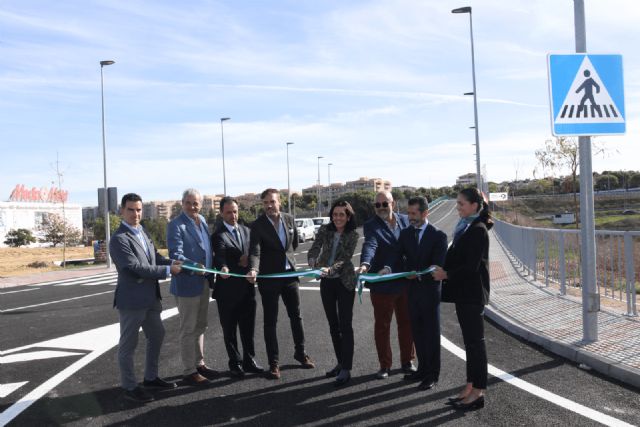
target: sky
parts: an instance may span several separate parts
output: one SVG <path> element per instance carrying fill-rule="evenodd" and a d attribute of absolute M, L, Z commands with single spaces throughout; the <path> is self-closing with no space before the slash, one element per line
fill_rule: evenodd
<path fill-rule="evenodd" d="M 473 97 L 462 95 L 472 90 L 469 14 L 451 14 L 452 8 L 472 6 L 481 162 L 491 182 L 534 177 L 535 153 L 551 135 L 546 54 L 575 52 L 573 0 L 377 0 L 268 0 L 195 0 L 173 1 L 67 0 L 63 1 L 3 0 L 0 6 L 0 200 L 7 200 L 17 183 L 34 188 L 57 186 L 56 160 L 70 202 L 88 206 L 97 205 L 97 188 L 104 186 L 101 115 L 101 60 L 115 60 L 115 64 L 103 67 L 108 186 L 118 187 L 119 195 L 135 191 L 145 200 L 177 200 L 186 188 L 194 187 L 204 194 L 223 194 L 221 117 L 231 118 L 223 123 L 227 193 L 233 195 L 287 187 L 287 142 L 295 143 L 289 147 L 291 189 L 298 190 L 316 184 L 320 157 L 320 183 L 343 182 L 364 176 L 390 179 L 392 184 L 431 187 L 454 185 L 456 177 L 475 170 Z M 608 151 L 593 158 L 593 170 L 640 170 L 640 49 L 640 8 L 635 0 L 585 0 L 588 53 L 623 54 L 627 133 L 622 136 L 601 136 L 596 139 Z"/>

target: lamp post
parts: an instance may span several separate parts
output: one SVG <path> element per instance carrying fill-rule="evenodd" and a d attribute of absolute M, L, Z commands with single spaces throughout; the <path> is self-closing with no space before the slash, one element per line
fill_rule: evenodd
<path fill-rule="evenodd" d="M 225 196 L 227 195 L 226 186 L 226 179 L 225 160 L 224 139 L 223 122 L 231 119 L 228 117 L 222 117 L 224 118 L 220 118 L 221 128 L 222 153 L 223 171 L 223 192 Z"/>
<path fill-rule="evenodd" d="M 321 216 L 321 205 L 320 184 L 320 159 L 324 158 L 322 157 L 324 156 L 318 156 L 317 159 L 318 169 L 317 167 L 318 172 L 317 187 L 317 198 L 318 216 Z"/>
<path fill-rule="evenodd" d="M 287 162 L 287 187 L 288 191 L 287 195 L 288 199 L 288 212 L 291 216 L 292 211 L 291 202 L 291 194 L 290 179 L 289 158 L 289 146 L 295 144 L 292 142 L 286 142 Z"/>
<path fill-rule="evenodd" d="M 103 70 L 104 66 L 112 65 L 116 62 L 112 60 L 105 60 L 100 61 L 101 85 L 101 111 L 102 133 L 103 162 L 104 184 L 103 195 L 104 217 L 105 234 L 106 248 L 105 252 L 106 258 L 106 265 L 108 269 L 111 268 L 111 259 L 109 254 L 110 234 L 110 223 L 108 203 L 107 171 L 106 162 L 106 147 L 105 124 L 104 101 L 104 85 Z"/>
<path fill-rule="evenodd" d="M 472 72 L 473 92 L 468 92 L 463 95 L 473 95 L 474 109 L 474 126 L 475 134 L 476 156 L 476 176 L 477 186 L 480 191 L 484 191 L 480 166 L 480 157 L 479 134 L 478 123 L 477 100 L 477 94 L 475 72 L 475 60 L 472 21 L 472 8 L 469 6 L 451 10 L 453 14 L 463 13 L 468 13 L 470 21 L 471 58 L 472 66 Z"/>
<path fill-rule="evenodd" d="M 330 171 L 331 169 L 332 163 L 328 163 L 328 208 L 330 209 L 332 202 L 331 179 Z"/>

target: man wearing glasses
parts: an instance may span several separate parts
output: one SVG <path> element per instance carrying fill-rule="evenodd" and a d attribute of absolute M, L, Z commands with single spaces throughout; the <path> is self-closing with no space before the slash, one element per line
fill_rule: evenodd
<path fill-rule="evenodd" d="M 382 379 L 388 378 L 392 364 L 392 353 L 390 341 L 390 330 L 391 322 L 394 312 L 396 317 L 402 371 L 406 374 L 414 373 L 416 369 L 413 363 L 415 355 L 408 310 L 407 285 L 404 279 L 369 284 L 371 299 L 374 311 L 374 334 L 380 367 L 375 378 Z M 391 193 L 387 191 L 381 191 L 376 194 L 374 208 L 376 215 L 364 224 L 363 229 L 365 240 L 362 250 L 359 272 L 386 273 L 403 271 L 402 261 L 397 254 L 399 250 L 399 238 L 401 230 L 410 226 L 406 215 L 394 213 L 395 204 Z M 386 265 L 389 259 L 395 260 L 392 265 Z"/>

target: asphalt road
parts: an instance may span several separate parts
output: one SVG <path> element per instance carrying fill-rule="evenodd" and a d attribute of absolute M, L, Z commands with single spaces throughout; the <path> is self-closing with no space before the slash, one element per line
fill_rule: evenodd
<path fill-rule="evenodd" d="M 400 373 L 395 331 L 392 337 L 395 369 L 388 380 L 375 380 L 378 364 L 373 339 L 373 316 L 368 292 L 362 294 L 362 305 L 357 299 L 353 312 L 356 344 L 353 377 L 348 386 L 337 390 L 323 374 L 336 363 L 316 281 L 302 280 L 302 304 L 308 352 L 317 363 L 315 370 L 302 370 L 293 358 L 293 345 L 286 312 L 281 304 L 278 335 L 281 349 L 282 379 L 275 381 L 251 374 L 241 380 L 233 379 L 226 374 L 227 359 L 222 340 L 216 304 L 212 301 L 209 308 L 210 326 L 205 339 L 207 364 L 222 372 L 211 388 L 197 389 L 182 386 L 174 390 L 155 393 L 155 402 L 141 406 L 122 401 L 116 358 L 118 332 L 117 313 L 112 307 L 115 276 L 111 274 L 65 282 L 11 288 L 0 293 L 1 322 L 0 389 L 0 424 L 23 425 L 281 425 L 285 426 L 312 425 L 528 425 L 640 425 L 640 398 L 638 391 L 585 370 L 514 337 L 487 322 L 486 333 L 491 373 L 486 408 L 462 414 L 444 405 L 446 398 L 456 393 L 464 383 L 465 363 L 458 355 L 462 348 L 462 340 L 452 304 L 442 304 L 442 365 L 440 382 L 433 391 L 417 391 L 416 384 L 403 381 Z M 178 345 L 178 320 L 173 299 L 165 283 L 162 287 L 166 334 L 161 359 L 161 377 L 178 380 L 182 371 Z M 450 235 L 457 218 L 452 201 L 431 212 L 430 221 Z M 256 327 L 257 360 L 266 366 L 266 355 L 262 333 L 262 311 L 259 303 Z M 299 245 L 297 259 L 302 267 L 306 266 L 306 254 L 311 242 Z M 142 376 L 144 338 L 141 337 L 136 360 L 137 372 Z"/>

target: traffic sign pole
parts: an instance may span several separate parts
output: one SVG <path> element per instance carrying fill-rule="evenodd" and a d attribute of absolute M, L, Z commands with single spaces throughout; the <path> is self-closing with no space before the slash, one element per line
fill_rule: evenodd
<path fill-rule="evenodd" d="M 583 341 L 588 342 L 598 341 L 598 313 L 600 306 L 600 302 L 596 284 L 596 256 L 592 166 L 591 136 L 579 136 L 580 188 L 580 216 L 581 238 L 581 274 L 583 325 Z M 584 0 L 574 0 L 574 13 L 576 53 L 586 53 L 586 35 L 584 5 Z"/>

